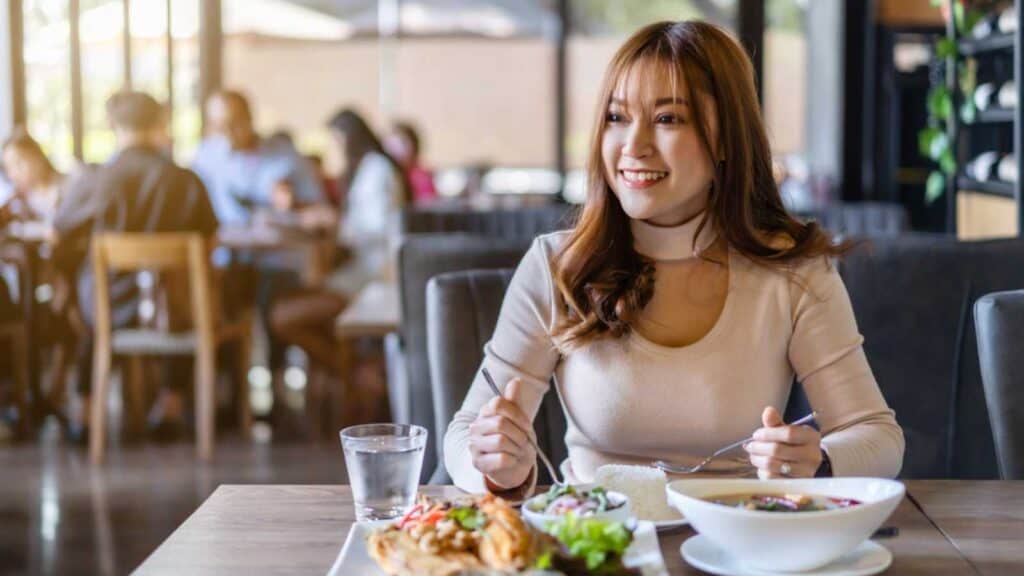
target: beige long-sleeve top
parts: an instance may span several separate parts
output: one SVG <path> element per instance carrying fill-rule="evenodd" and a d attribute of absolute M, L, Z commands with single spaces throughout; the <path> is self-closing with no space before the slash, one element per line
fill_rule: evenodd
<path fill-rule="evenodd" d="M 719 319 L 702 339 L 685 347 L 667 347 L 652 342 L 635 331 L 620 339 L 603 339 L 561 356 L 551 332 L 567 309 L 553 282 L 551 263 L 569 233 L 557 232 L 537 238 L 517 269 L 507 293 L 483 363 L 501 386 L 515 376 L 525 381 L 524 392 L 515 400 L 530 417 L 535 417 L 553 373 L 557 376 L 559 398 L 567 418 L 568 459 L 560 466 L 570 481 L 591 482 L 597 467 L 607 463 L 645 464 L 660 458 L 694 465 L 717 448 L 750 435 L 760 425 L 760 416 L 765 406 L 785 407 L 795 374 L 804 387 L 812 408 L 818 412 L 823 445 L 836 476 L 896 476 L 901 468 L 904 448 L 903 433 L 882 396 L 865 357 L 849 298 L 838 272 L 823 258 L 802 263 L 789 275 L 756 264 L 730 249 L 728 292 Z M 486 492 L 483 476 L 473 465 L 468 447 L 469 425 L 493 394 L 479 372 L 447 431 L 444 448 L 445 464 L 456 486 L 471 492 Z M 674 228 L 657 228 L 634 220 L 632 228 L 636 250 L 656 261 L 695 256 L 693 240 L 698 219 Z M 730 458 L 711 464 L 711 473 L 745 476 L 755 471 L 740 449 Z M 707 227 L 696 244 L 698 252 L 715 239 Z"/>

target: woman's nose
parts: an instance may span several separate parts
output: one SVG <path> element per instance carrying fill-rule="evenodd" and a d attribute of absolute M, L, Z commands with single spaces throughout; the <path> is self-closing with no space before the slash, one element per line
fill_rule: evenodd
<path fill-rule="evenodd" d="M 641 122 L 633 122 L 626 133 L 622 149 L 622 154 L 627 156 L 639 158 L 645 157 L 651 153 L 653 149 L 650 130 Z"/>

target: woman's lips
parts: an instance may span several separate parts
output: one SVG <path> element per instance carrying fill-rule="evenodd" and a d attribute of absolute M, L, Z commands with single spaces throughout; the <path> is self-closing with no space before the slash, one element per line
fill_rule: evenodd
<path fill-rule="evenodd" d="M 669 173 L 662 171 L 632 170 L 619 170 L 619 177 L 628 188 L 635 189 L 646 189 L 654 186 L 666 178 Z"/>

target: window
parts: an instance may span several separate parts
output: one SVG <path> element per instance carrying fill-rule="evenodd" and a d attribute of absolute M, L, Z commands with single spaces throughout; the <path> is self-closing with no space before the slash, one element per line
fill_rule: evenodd
<path fill-rule="evenodd" d="M 806 102 L 807 45 L 805 33 L 805 21 L 807 0 L 766 0 L 766 27 L 765 32 L 763 93 L 765 122 L 773 152 L 778 156 L 802 154 L 804 150 Z"/>
<path fill-rule="evenodd" d="M 39 142 L 58 169 L 68 170 L 73 162 L 73 144 L 71 115 L 70 18 L 67 0 L 26 0 L 23 4 L 24 37 L 25 85 L 27 108 L 27 128 Z"/>
<path fill-rule="evenodd" d="M 90 163 L 101 163 L 106 161 L 115 149 L 114 135 L 108 124 L 105 109 L 106 99 L 124 85 L 124 0 L 80 0 L 80 27 L 82 86 L 83 132 L 83 159 Z"/>
<path fill-rule="evenodd" d="M 360 111 L 372 125 L 380 121 L 379 62 L 380 46 L 376 39 L 377 1 L 361 2 L 362 10 L 354 12 L 352 7 L 321 2 L 316 8 L 282 0 L 222 0 L 223 52 L 223 86 L 239 90 L 250 98 L 257 128 L 264 136 L 276 132 L 288 132 L 301 151 L 325 153 L 325 163 L 329 171 L 337 170 L 340 162 L 329 143 L 326 122 L 339 106 L 350 106 Z"/>
<path fill-rule="evenodd" d="M 106 162 L 115 148 L 114 135 L 107 122 L 105 104 L 110 95 L 128 85 L 151 94 L 159 101 L 171 101 L 173 114 L 171 130 L 176 152 L 188 152 L 194 148 L 199 136 L 198 85 L 198 30 L 200 0 L 10 0 L 21 3 L 24 32 L 26 122 L 29 132 L 38 140 L 57 167 L 66 171 L 72 167 L 76 150 L 81 150 L 81 160 L 94 163 Z M 78 61 L 74 62 L 72 28 L 73 18 L 78 20 Z M 77 93 L 71 80 L 75 65 L 80 69 L 81 85 Z M 76 119 L 72 112 L 77 101 L 81 107 L 81 119 Z"/>

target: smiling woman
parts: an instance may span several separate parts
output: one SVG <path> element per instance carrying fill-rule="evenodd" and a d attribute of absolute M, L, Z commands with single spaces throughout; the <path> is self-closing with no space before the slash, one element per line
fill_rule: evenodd
<path fill-rule="evenodd" d="M 870 371 L 846 290 L 830 259 L 848 248 L 834 243 L 814 224 L 803 224 L 786 212 L 771 174 L 771 158 L 756 96 L 752 66 L 741 46 L 722 29 L 702 21 L 660 22 L 640 29 L 615 53 L 603 82 L 588 166 L 588 197 L 574 229 L 539 237 L 521 263 L 509 287 L 491 342 L 486 346 L 483 367 L 506 385 L 498 398 L 478 376 L 447 432 L 444 451 L 447 469 L 458 486 L 473 491 L 501 492 L 514 497 L 530 489 L 536 478 L 535 455 L 527 436 L 553 375 L 567 418 L 568 459 L 561 466 L 568 482 L 592 482 L 604 464 L 645 464 L 664 458 L 692 466 L 719 447 L 755 432 L 744 456 L 712 462 L 706 470 L 717 474 L 808 477 L 821 474 L 895 476 L 902 465 L 903 436 Z M 789 396 L 795 375 L 803 384 L 821 428 L 783 425 L 779 412 Z"/>

